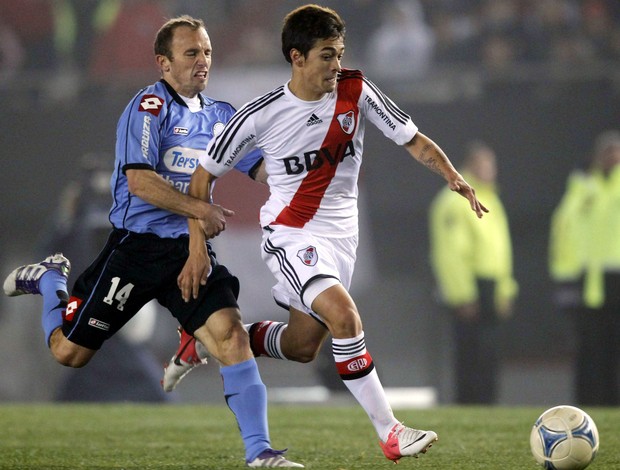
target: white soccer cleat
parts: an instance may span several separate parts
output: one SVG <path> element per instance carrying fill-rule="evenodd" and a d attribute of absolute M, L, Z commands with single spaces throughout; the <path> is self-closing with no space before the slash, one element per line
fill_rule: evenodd
<path fill-rule="evenodd" d="M 164 375 L 161 383 L 164 391 L 171 392 L 190 371 L 196 367 L 207 363 L 208 353 L 205 347 L 192 336 L 188 334 L 181 328 L 179 328 L 180 344 L 176 353 L 171 359 L 164 369 Z"/>
<path fill-rule="evenodd" d="M 426 431 L 413 429 L 405 426 L 401 423 L 397 423 L 392 429 L 389 434 L 387 441 L 384 443 L 380 441 L 379 443 L 386 457 L 396 463 L 402 457 L 417 457 L 419 453 L 425 453 L 438 439 L 437 433 L 430 431 Z"/>
<path fill-rule="evenodd" d="M 287 460 L 283 455 L 286 451 L 280 451 L 271 449 L 267 449 L 251 462 L 246 462 L 247 467 L 267 467 L 274 468 L 278 467 L 301 468 L 305 468 L 304 465 Z"/>
<path fill-rule="evenodd" d="M 39 282 L 43 274 L 51 270 L 56 271 L 67 279 L 71 268 L 70 261 L 60 253 L 49 256 L 42 261 L 38 263 L 20 266 L 12 271 L 5 280 L 3 285 L 4 291 L 7 296 L 17 296 L 27 294 L 40 294 Z"/>

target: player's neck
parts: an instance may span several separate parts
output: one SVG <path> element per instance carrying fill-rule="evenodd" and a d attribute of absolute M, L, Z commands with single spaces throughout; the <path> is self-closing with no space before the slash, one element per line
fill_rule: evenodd
<path fill-rule="evenodd" d="M 324 91 L 318 91 L 315 89 L 308 86 L 304 81 L 302 77 L 297 77 L 293 76 L 288 84 L 288 87 L 292 94 L 301 100 L 306 101 L 318 101 L 322 99 L 327 93 Z"/>

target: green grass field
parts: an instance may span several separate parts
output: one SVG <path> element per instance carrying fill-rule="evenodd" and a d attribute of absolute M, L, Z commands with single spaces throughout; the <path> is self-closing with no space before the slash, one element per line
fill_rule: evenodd
<path fill-rule="evenodd" d="M 242 446 L 232 414 L 225 406 L 119 404 L 109 405 L 0 404 L 0 469 L 90 469 L 231 469 L 244 467 Z M 425 410 L 396 410 L 397 417 L 411 426 L 436 430 L 440 439 L 428 453 L 417 459 L 401 459 L 398 469 L 537 469 L 528 447 L 531 424 L 545 408 L 521 407 L 438 407 Z M 383 457 L 370 424 L 364 413 L 357 407 L 289 406 L 271 405 L 269 413 L 272 443 L 276 448 L 289 447 L 288 457 L 312 469 L 394 469 L 393 464 Z M 620 469 L 620 408 L 585 408 L 597 424 L 601 438 L 600 452 L 589 469 Z"/>

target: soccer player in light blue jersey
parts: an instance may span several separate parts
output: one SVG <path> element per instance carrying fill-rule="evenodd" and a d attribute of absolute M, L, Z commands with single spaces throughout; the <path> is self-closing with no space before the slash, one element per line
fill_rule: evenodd
<path fill-rule="evenodd" d="M 66 285 L 71 263 L 59 252 L 40 262 L 17 267 L 4 281 L 6 295 L 39 294 L 43 297 L 42 323 L 46 341 L 54 358 L 63 365 L 75 368 L 85 366 L 107 340 L 119 330 L 148 302 L 155 298 L 177 318 L 186 337 L 197 341 L 184 341 L 189 344 L 175 360 L 194 361 L 203 346 L 220 364 L 226 401 L 236 418 L 245 447 L 245 463 L 251 467 L 304 467 L 284 458 L 283 452 L 271 449 L 268 429 L 266 388 L 262 381 L 242 322 L 238 305 L 239 281 L 216 258 L 209 243 L 190 243 L 187 218 L 199 220 L 209 239 L 225 229 L 225 218 L 233 212 L 187 194 L 190 178 L 209 142 L 222 128 L 236 110 L 230 105 L 202 95 L 208 81 L 212 59 L 211 43 L 203 22 L 187 15 L 166 21 L 157 34 L 153 50 L 163 79 L 137 92 L 118 121 L 115 166 L 111 182 L 113 201 L 109 219 L 113 227 L 106 245 L 97 258 L 78 278 L 70 295 Z M 199 288 L 189 295 L 183 295 L 178 279 L 191 251 L 194 263 L 202 263 L 209 274 Z M 242 171 L 252 174 L 260 164 L 261 156 L 257 153 L 250 158 Z"/>

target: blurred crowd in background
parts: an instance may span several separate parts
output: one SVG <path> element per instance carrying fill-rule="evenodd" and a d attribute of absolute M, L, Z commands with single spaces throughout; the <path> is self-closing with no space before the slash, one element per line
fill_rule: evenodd
<path fill-rule="evenodd" d="M 337 8 L 347 23 L 347 49 L 345 65 L 359 67 L 372 75 L 422 77 L 434 68 L 472 63 L 490 70 L 502 69 L 516 63 L 538 63 L 574 65 L 586 65 L 601 61 L 612 61 L 620 58 L 620 2 L 611 0 L 349 0 L 344 2 L 326 1 L 320 3 Z M 259 66 L 282 65 L 283 61 L 279 47 L 280 22 L 285 13 L 301 2 L 286 0 L 74 0 L 0 0 L 0 86 L 8 86 L 16 81 L 38 80 L 43 74 L 58 73 L 66 79 L 89 79 L 96 83 L 108 80 L 136 82 L 154 73 L 151 51 L 153 34 L 164 18 L 186 13 L 203 18 L 214 41 L 217 67 Z"/>

